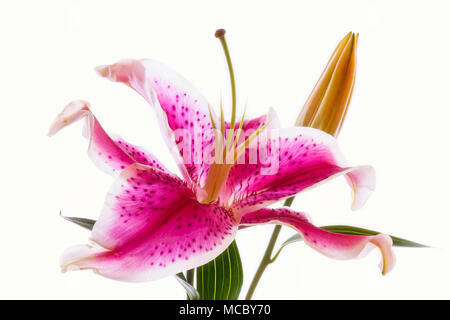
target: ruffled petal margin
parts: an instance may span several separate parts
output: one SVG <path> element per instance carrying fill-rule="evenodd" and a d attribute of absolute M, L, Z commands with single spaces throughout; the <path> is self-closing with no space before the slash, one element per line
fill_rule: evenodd
<path fill-rule="evenodd" d="M 334 233 L 324 230 L 313 225 L 305 214 L 299 213 L 287 208 L 273 209 L 266 208 L 243 215 L 240 224 L 241 227 L 245 227 L 263 224 L 277 224 L 289 226 L 299 232 L 307 245 L 324 255 L 333 259 L 344 260 L 358 258 L 365 256 L 370 250 L 376 247 L 380 250 L 382 257 L 380 268 L 383 275 L 391 271 L 395 264 L 395 257 L 392 248 L 392 240 L 388 235 L 380 234 L 374 236 L 348 235 Z"/>
<path fill-rule="evenodd" d="M 252 148 L 247 150 L 247 161 L 242 164 L 236 164 L 231 170 L 227 182 L 227 188 L 233 195 L 233 207 L 242 213 L 254 211 L 318 185 L 334 177 L 345 174 L 353 192 L 353 202 L 352 209 L 356 210 L 364 204 L 375 187 L 375 172 L 371 166 L 347 167 L 343 156 L 337 145 L 336 139 L 320 130 L 306 127 L 293 127 L 271 131 L 269 137 L 264 144 L 260 144 L 258 152 L 251 156 Z"/>

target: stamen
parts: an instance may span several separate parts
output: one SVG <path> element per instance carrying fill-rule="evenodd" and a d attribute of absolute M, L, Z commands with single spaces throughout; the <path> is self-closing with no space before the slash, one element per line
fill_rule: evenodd
<path fill-rule="evenodd" d="M 247 102 L 246 102 L 243 113 L 242 117 L 238 130 L 236 134 L 236 137 L 233 144 L 233 148 L 235 149 L 241 134 L 244 122 L 245 115 L 247 107 Z"/>
<path fill-rule="evenodd" d="M 212 124 L 214 130 L 217 130 L 216 124 L 215 123 L 214 118 L 212 114 L 211 108 L 210 107 L 208 103 L 208 108 L 211 121 L 211 125 Z"/>
<path fill-rule="evenodd" d="M 225 124 L 223 108 L 222 97 L 221 95 L 220 102 L 221 122 L 221 138 L 224 139 L 225 139 Z M 223 148 L 223 145 L 222 147 L 222 159 L 220 160 L 224 161 L 226 157 L 227 148 Z M 216 149 L 218 153 L 218 151 L 220 150 Z"/>
<path fill-rule="evenodd" d="M 221 122 L 221 133 L 224 138 L 225 136 L 225 125 L 224 114 L 223 110 L 222 97 L 220 99 L 220 106 Z"/>
<path fill-rule="evenodd" d="M 210 168 L 210 170 L 206 181 L 204 190 L 207 191 L 203 199 L 199 199 L 201 203 L 207 203 L 205 204 L 211 203 L 217 200 L 218 196 L 226 181 L 229 173 L 233 165 L 231 164 L 221 164 L 213 163 Z"/>
<path fill-rule="evenodd" d="M 257 129 L 253 134 L 249 136 L 250 137 L 237 147 L 237 149 L 236 153 L 234 156 L 234 162 L 236 161 L 238 157 L 242 154 L 245 149 L 250 143 L 253 140 L 270 124 L 270 119 L 265 125 Z"/>

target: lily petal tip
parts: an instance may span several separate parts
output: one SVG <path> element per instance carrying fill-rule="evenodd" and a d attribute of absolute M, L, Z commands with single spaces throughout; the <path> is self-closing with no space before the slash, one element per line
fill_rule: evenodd
<path fill-rule="evenodd" d="M 109 66 L 105 65 L 101 65 L 94 68 L 94 69 L 98 75 L 105 78 L 109 78 L 110 74 L 110 70 Z"/>
<path fill-rule="evenodd" d="M 84 115 L 83 110 L 89 110 L 89 102 L 81 100 L 77 100 L 71 102 L 64 107 L 63 111 L 59 114 L 57 116 L 51 125 L 47 134 L 50 137 L 55 134 L 63 128 L 72 123 L 80 119 Z"/>
<path fill-rule="evenodd" d="M 60 259 L 60 264 L 61 272 L 65 273 L 68 271 L 76 271 L 88 269 L 92 269 L 96 272 L 95 263 L 92 261 L 99 255 L 106 252 L 107 250 L 97 244 L 93 242 L 86 245 L 77 245 L 69 248 L 65 250 Z"/>
<path fill-rule="evenodd" d="M 70 264 L 71 265 L 65 265 L 61 266 L 61 273 L 63 273 L 63 274 L 68 272 L 69 271 L 78 271 L 82 269 L 79 266 Z"/>
<path fill-rule="evenodd" d="M 352 186 L 353 200 L 351 208 L 354 212 L 355 211 L 363 207 L 376 187 L 376 174 L 374 168 L 371 166 L 360 166 L 357 170 L 347 173 L 348 183 Z"/>
<path fill-rule="evenodd" d="M 379 265 L 381 272 L 383 276 L 390 272 L 394 268 L 396 260 L 395 255 L 392 249 L 393 242 L 391 237 L 385 234 L 378 234 L 371 239 L 370 242 L 377 247 L 380 251 L 382 255 L 382 260 Z"/>
<path fill-rule="evenodd" d="M 368 188 L 360 188 L 356 191 L 355 192 L 354 199 L 352 203 L 351 209 L 352 211 L 356 211 L 362 208 L 369 198 L 373 191 L 374 190 L 372 190 Z"/>

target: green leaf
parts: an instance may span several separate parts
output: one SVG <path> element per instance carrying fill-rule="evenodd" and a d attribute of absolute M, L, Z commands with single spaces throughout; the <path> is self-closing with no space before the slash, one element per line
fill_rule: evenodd
<path fill-rule="evenodd" d="M 375 231 L 367 229 L 357 227 L 341 225 L 335 225 L 333 226 L 325 226 L 320 228 L 328 231 L 342 234 L 357 235 L 376 235 L 380 233 L 380 232 Z M 408 240 L 397 237 L 390 235 L 393 241 L 393 245 L 400 247 L 407 247 L 426 248 L 430 246 L 421 244 Z"/>
<path fill-rule="evenodd" d="M 220 255 L 208 263 L 196 269 L 197 281 L 197 289 L 200 295 L 200 300 L 233 300 L 237 299 L 241 290 L 243 282 L 243 272 L 242 265 L 237 245 L 234 240 L 231 245 Z"/>
<path fill-rule="evenodd" d="M 190 284 L 187 281 L 183 273 L 178 273 L 175 277 L 183 287 L 186 291 L 188 298 L 188 300 L 198 300 L 200 299 L 200 295 L 198 291 Z"/>
<path fill-rule="evenodd" d="M 331 226 L 324 226 L 320 228 L 332 232 L 341 234 L 356 235 L 376 235 L 380 233 L 376 231 L 371 230 L 357 227 L 342 225 L 335 225 Z M 411 241 L 390 235 L 393 241 L 393 246 L 404 247 L 409 247 L 424 248 L 428 246 Z M 284 247 L 292 243 L 297 242 L 302 240 L 301 235 L 297 233 L 291 237 L 286 240 L 280 247 L 276 254 L 275 254 L 271 260 L 271 263 L 275 261 L 281 252 Z"/>
<path fill-rule="evenodd" d="M 71 222 L 76 224 L 86 229 L 91 230 L 92 230 L 94 225 L 96 221 L 94 220 L 83 218 L 75 217 L 71 217 L 63 216 L 60 211 L 60 216 L 64 219 Z"/>

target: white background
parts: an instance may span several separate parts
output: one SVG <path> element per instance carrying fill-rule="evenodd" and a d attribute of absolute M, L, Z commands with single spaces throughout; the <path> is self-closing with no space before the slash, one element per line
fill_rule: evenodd
<path fill-rule="evenodd" d="M 105 279 L 88 272 L 59 273 L 58 258 L 66 247 L 87 241 L 88 232 L 59 218 L 59 210 L 68 215 L 96 218 L 111 180 L 91 163 L 86 154 L 87 142 L 81 136 L 81 123 L 69 127 L 52 139 L 45 136 L 51 121 L 69 101 L 82 98 L 90 101 L 94 112 L 106 129 L 150 150 L 166 165 L 176 170 L 161 137 L 153 112 L 143 99 L 127 87 L 99 78 L 93 70 L 94 66 L 128 58 L 150 57 L 163 61 L 192 81 L 214 105 L 218 106 L 220 93 L 227 97 L 228 87 L 225 61 L 214 32 L 218 27 L 226 28 L 238 80 L 240 100 L 249 100 L 248 109 L 251 115 L 263 114 L 272 105 L 277 111 L 284 127 L 292 124 L 337 43 L 349 31 L 359 32 L 358 75 L 352 103 L 339 142 L 351 165 L 372 164 L 377 171 L 377 190 L 364 208 L 356 212 L 350 211 L 350 195 L 344 179 L 338 179 L 299 196 L 292 207 L 309 213 L 317 225 L 348 224 L 370 228 L 431 245 L 434 249 L 396 249 L 397 264 L 392 273 L 384 277 L 378 271 L 379 253 L 374 251 L 364 259 L 344 262 L 328 259 L 300 243 L 291 245 L 265 273 L 254 297 L 263 299 L 370 298 L 380 299 L 425 298 L 449 298 L 450 159 L 449 142 L 450 105 L 449 100 L 450 79 L 449 6 L 446 1 L 395 1 L 375 2 L 353 1 L 146 1 L 7 1 L 0 3 L 0 129 L 2 138 L 0 236 L 0 298 L 59 298 L 184 299 L 183 288 L 171 277 L 149 283 L 129 284 Z M 237 238 L 245 270 L 244 294 L 262 255 L 273 226 L 244 229 Z M 293 231 L 284 228 L 280 239 L 286 239 Z"/>

